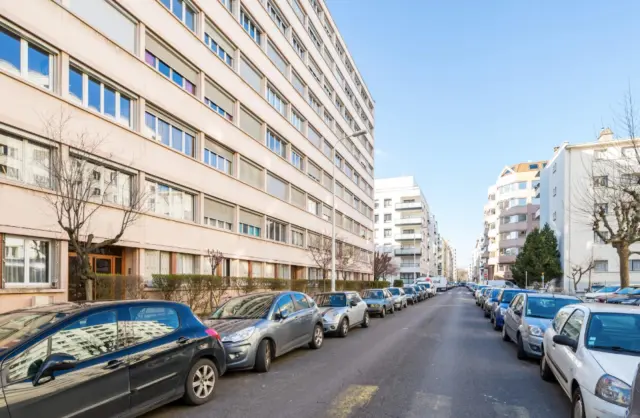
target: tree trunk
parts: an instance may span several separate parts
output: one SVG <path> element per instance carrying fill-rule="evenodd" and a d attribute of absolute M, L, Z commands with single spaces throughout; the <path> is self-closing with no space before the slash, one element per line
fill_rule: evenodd
<path fill-rule="evenodd" d="M 620 287 L 623 288 L 628 287 L 630 279 L 629 272 L 629 262 L 630 250 L 628 245 L 624 244 L 617 248 L 617 252 L 619 257 L 620 271 Z"/>
<path fill-rule="evenodd" d="M 94 276 L 89 260 L 89 256 L 82 251 L 77 251 L 77 256 L 80 260 L 80 272 L 79 270 L 80 279 L 84 282 L 85 292 L 85 299 L 88 301 L 94 300 Z"/>

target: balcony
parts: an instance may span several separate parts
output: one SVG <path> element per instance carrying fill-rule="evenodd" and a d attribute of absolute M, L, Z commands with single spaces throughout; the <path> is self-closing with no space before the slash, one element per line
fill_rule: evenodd
<path fill-rule="evenodd" d="M 403 203 L 396 203 L 395 205 L 395 209 L 398 210 L 421 210 L 422 208 L 422 203 L 420 202 L 405 202 Z"/>
<path fill-rule="evenodd" d="M 522 247 L 523 247 L 525 242 L 526 238 L 522 237 L 523 238 L 507 239 L 501 239 L 499 242 L 499 247 L 501 248 Z"/>
<path fill-rule="evenodd" d="M 516 255 L 500 255 L 498 258 L 498 263 L 501 264 L 510 264 L 515 263 L 516 259 Z"/>
<path fill-rule="evenodd" d="M 394 221 L 396 225 L 421 225 L 422 223 L 422 218 L 419 216 L 414 216 L 416 217 L 398 218 Z"/>
<path fill-rule="evenodd" d="M 516 231 L 526 231 L 528 226 L 527 221 L 521 221 L 523 222 L 519 222 L 504 224 L 500 224 L 498 228 L 498 232 L 501 233 Z"/>
<path fill-rule="evenodd" d="M 395 256 L 410 255 L 419 255 L 423 254 L 421 248 L 417 247 L 408 247 L 404 248 L 397 248 L 393 251 Z"/>
<path fill-rule="evenodd" d="M 420 263 L 414 263 L 408 262 L 406 263 L 401 263 L 400 266 L 400 272 L 414 272 L 419 271 L 420 267 Z"/>
<path fill-rule="evenodd" d="M 395 236 L 395 240 L 398 241 L 403 241 L 414 240 L 418 241 L 422 239 L 422 235 L 419 233 L 407 233 L 405 234 L 396 234 Z"/>
<path fill-rule="evenodd" d="M 519 206 L 513 206 L 507 209 L 502 210 L 500 216 L 509 216 L 514 215 L 527 214 L 528 212 L 528 206 L 526 205 L 521 205 Z"/>

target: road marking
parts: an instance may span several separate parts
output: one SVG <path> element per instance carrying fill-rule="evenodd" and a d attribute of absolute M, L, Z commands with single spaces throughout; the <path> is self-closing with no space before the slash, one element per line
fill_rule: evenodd
<path fill-rule="evenodd" d="M 334 401 L 331 408 L 328 412 L 328 417 L 335 418 L 346 418 L 356 409 L 364 407 L 372 398 L 378 389 L 378 386 L 368 385 L 350 385 L 347 389 L 340 394 Z"/>
<path fill-rule="evenodd" d="M 494 409 L 496 412 L 498 417 L 521 418 L 530 418 L 530 414 L 526 408 L 518 406 L 513 406 L 494 403 Z"/>
<path fill-rule="evenodd" d="M 414 395 L 407 418 L 421 418 L 425 417 L 434 418 L 450 418 L 452 415 L 452 397 L 441 395 L 422 392 L 418 392 Z"/>

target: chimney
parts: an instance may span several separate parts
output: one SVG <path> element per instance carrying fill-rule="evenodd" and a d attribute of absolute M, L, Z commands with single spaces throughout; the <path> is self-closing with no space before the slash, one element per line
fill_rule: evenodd
<path fill-rule="evenodd" d="M 598 139 L 599 142 L 606 142 L 613 141 L 613 134 L 612 130 L 608 128 L 604 128 L 599 134 Z"/>

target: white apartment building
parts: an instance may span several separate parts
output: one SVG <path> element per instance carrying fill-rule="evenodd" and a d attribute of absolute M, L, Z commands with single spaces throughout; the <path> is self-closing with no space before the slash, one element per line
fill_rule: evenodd
<path fill-rule="evenodd" d="M 148 193 L 145 212 L 116 244 L 91 257 L 92 268 L 101 273 L 141 275 L 149 279 L 153 273 L 178 273 L 211 272 L 203 257 L 209 249 L 221 250 L 225 257 L 217 275 L 314 279 L 321 277 L 307 250 L 308 241 L 330 234 L 333 205 L 340 238 L 355 249 L 357 262 L 345 275 L 352 279 L 370 279 L 372 275 L 373 230 L 374 102 L 323 0 L 0 0 L 0 90 L 5 98 L 0 105 L 0 280 L 0 311 L 68 300 L 70 247 L 52 211 L 42 197 L 51 183 L 50 157 L 60 152 L 66 162 L 76 158 L 92 162 L 93 198 L 110 202 L 93 217 L 90 231 L 97 239 L 111 238 L 133 186 Z M 42 120 L 70 116 L 63 143 L 50 138 Z M 77 139 L 83 134 L 102 140 L 88 154 Z M 352 140 L 345 137 L 364 128 L 369 133 Z M 334 203 L 331 192 L 334 168 L 337 198 Z"/>
<path fill-rule="evenodd" d="M 391 253 L 399 270 L 398 275 L 387 280 L 399 278 L 408 283 L 417 277 L 436 273 L 437 257 L 436 247 L 437 227 L 434 215 L 430 213 L 428 204 L 420 188 L 415 181 L 413 176 L 378 179 L 375 180 L 375 245 L 377 250 Z"/>
<path fill-rule="evenodd" d="M 572 267 L 586 266 L 590 261 L 594 261 L 594 268 L 578 283 L 578 290 L 584 290 L 589 284 L 605 284 L 616 285 L 620 283 L 620 264 L 616 250 L 609 244 L 604 244 L 592 230 L 592 217 L 587 214 L 591 208 L 585 210 L 585 196 L 590 200 L 587 188 L 593 188 L 594 172 L 609 172 L 610 177 L 621 175 L 612 171 L 617 164 L 608 164 L 610 160 L 626 160 L 636 162 L 634 145 L 628 140 L 614 140 L 613 131 L 604 128 L 596 142 L 571 145 L 566 142 L 556 149 L 553 157 L 545 169 L 541 171 L 539 192 L 540 198 L 540 225 L 549 224 L 557 236 L 561 263 L 564 273 L 564 287 L 568 292 L 573 290 L 571 275 Z M 629 263 L 630 279 L 631 283 L 640 283 L 640 255 L 631 255 Z M 640 251 L 640 245 L 634 244 L 631 251 Z M 593 202 L 599 204 L 605 202 Z"/>
<path fill-rule="evenodd" d="M 511 279 L 511 267 L 524 244 L 527 234 L 540 225 L 537 215 L 540 200 L 536 197 L 538 182 L 538 173 L 546 165 L 545 161 L 521 163 L 504 167 L 495 184 L 488 188 L 488 200 L 484 207 L 484 245 L 481 256 L 482 272 L 482 280 Z"/>
<path fill-rule="evenodd" d="M 484 267 L 482 255 L 484 250 L 485 244 L 485 236 L 481 235 L 476 241 L 472 253 L 471 257 L 471 261 L 469 269 L 469 280 L 477 282 L 483 277 L 483 271 Z"/>

